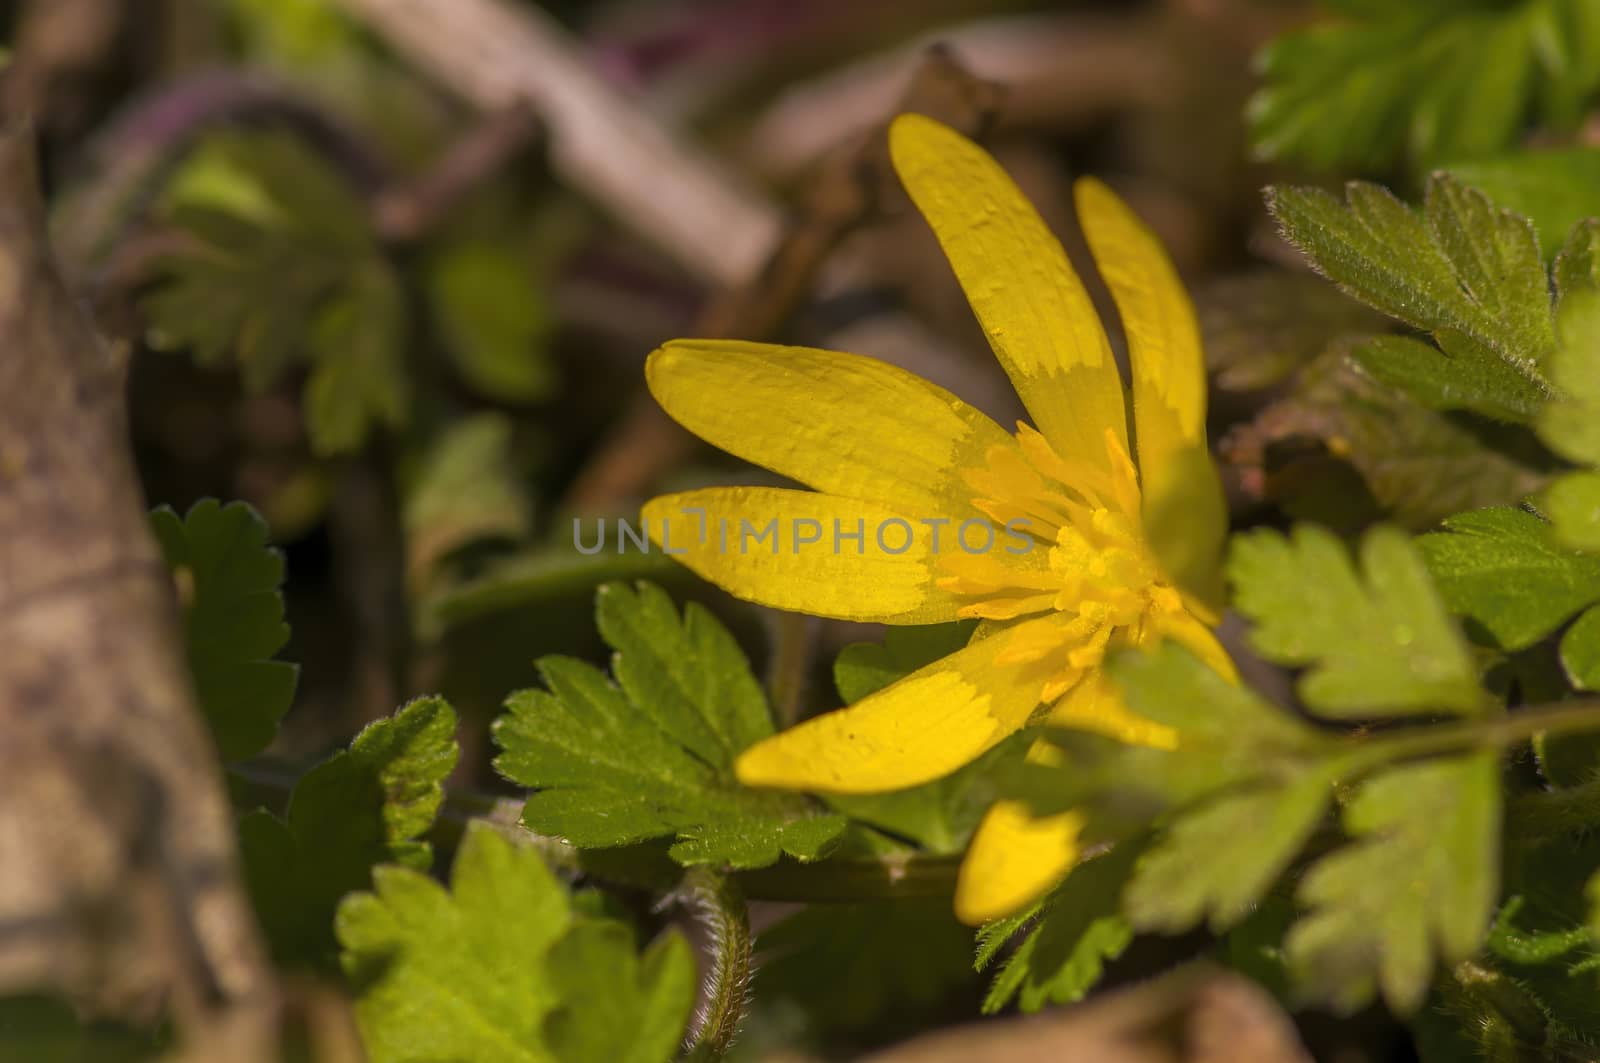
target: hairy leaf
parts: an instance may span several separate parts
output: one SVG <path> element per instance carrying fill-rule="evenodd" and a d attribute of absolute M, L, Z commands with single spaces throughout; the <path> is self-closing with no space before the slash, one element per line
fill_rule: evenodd
<path fill-rule="evenodd" d="M 1600 560 L 1562 547 L 1553 541 L 1550 526 L 1536 515 L 1521 509 L 1493 508 L 1462 514 L 1445 520 L 1442 532 L 1420 536 L 1415 542 L 1449 610 L 1480 624 L 1503 650 L 1521 650 L 1539 641 L 1585 606 L 1600 599 Z"/>
<path fill-rule="evenodd" d="M 1472 716 L 1482 711 L 1486 702 L 1464 642 L 1448 616 L 1419 556 L 1403 534 L 1392 528 L 1373 529 L 1361 543 L 1359 572 L 1340 541 L 1323 529 L 1301 524 L 1289 537 L 1264 529 L 1236 537 L 1228 568 L 1236 593 L 1236 607 L 1257 623 L 1250 640 L 1257 652 L 1281 664 L 1310 667 L 1297 686 L 1308 705 L 1325 716 L 1344 718 L 1447 712 Z"/>
<path fill-rule="evenodd" d="M 151 513 L 152 528 L 179 583 L 188 660 L 200 705 L 224 760 L 241 760 L 262 752 L 273 739 L 280 720 L 292 703 L 298 672 L 296 665 L 271 659 L 289 640 L 281 588 L 285 576 L 282 554 L 268 546 L 268 526 L 251 507 L 239 501 L 223 506 L 214 499 L 197 502 L 182 519 L 169 507 L 159 507 Z"/>
<path fill-rule="evenodd" d="M 1423 210 L 1417 213 L 1379 186 L 1355 182 L 1348 185 L 1345 203 L 1317 189 L 1276 188 L 1269 191 L 1269 205 L 1288 239 L 1305 252 L 1318 269 L 1353 296 L 1411 326 L 1432 333 L 1442 349 L 1417 365 L 1407 365 L 1402 356 L 1419 354 L 1416 348 L 1384 344 L 1370 346 L 1371 369 L 1387 381 L 1412 387 L 1419 399 L 1434 407 L 1466 409 L 1498 419 L 1528 421 L 1551 391 L 1539 368 L 1555 345 L 1548 281 L 1533 229 L 1526 218 L 1496 207 L 1483 194 L 1440 172 L 1429 179 Z"/>
<path fill-rule="evenodd" d="M 514 693 L 493 732 L 502 752 L 495 765 L 506 778 L 535 790 L 524 807 L 523 822 L 537 832 L 561 836 L 581 847 L 611 847 L 653 838 L 675 838 L 671 854 L 682 863 L 756 867 L 774 862 L 783 853 L 815 860 L 835 841 L 845 825 L 842 817 L 823 814 L 807 797 L 741 788 L 731 767 L 740 751 L 773 732 L 765 697 L 731 635 L 706 611 L 691 603 L 680 617 L 664 591 L 644 583 L 633 589 L 614 583 L 600 590 L 597 609 L 601 633 L 614 650 L 614 683 L 595 667 L 567 658 L 544 658 L 538 664 L 548 689 Z"/>

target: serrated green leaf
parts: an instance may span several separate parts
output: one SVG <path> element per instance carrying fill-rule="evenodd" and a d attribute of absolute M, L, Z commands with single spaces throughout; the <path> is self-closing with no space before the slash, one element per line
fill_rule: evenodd
<path fill-rule="evenodd" d="M 1429 179 L 1423 210 L 1418 214 L 1377 185 L 1350 183 L 1345 204 L 1319 189 L 1269 189 L 1269 205 L 1288 239 L 1306 253 L 1317 268 L 1352 296 L 1403 322 L 1433 334 L 1443 350 L 1412 367 L 1400 360 L 1416 346 L 1382 343 L 1366 354 L 1375 370 L 1394 384 L 1415 386 L 1418 399 L 1435 408 L 1460 408 L 1507 420 L 1527 421 L 1551 391 L 1539 368 L 1555 345 L 1548 281 L 1532 226 L 1525 218 L 1495 206 L 1483 194 L 1440 172 Z"/>
<path fill-rule="evenodd" d="M 426 871 L 432 861 L 431 846 L 421 839 L 431 827 L 443 798 L 443 782 L 457 762 L 456 714 L 442 698 L 421 698 L 365 728 L 348 747 L 302 776 L 293 790 L 284 820 L 262 810 L 244 816 L 239 825 L 246 880 L 277 962 L 286 965 L 330 965 L 334 955 L 333 924 L 335 911 L 343 895 L 370 885 L 373 866 L 389 862 Z"/>
<path fill-rule="evenodd" d="M 1502 359 L 1458 333 L 1440 333 L 1443 350 L 1407 336 L 1383 336 L 1355 346 L 1351 356 L 1378 381 L 1403 392 L 1429 410 L 1469 410 L 1497 420 L 1524 424 L 1536 415 L 1546 399 L 1545 392 Z"/>
<path fill-rule="evenodd" d="M 1373 529 L 1361 544 L 1359 573 L 1340 541 L 1321 528 L 1301 524 L 1289 537 L 1264 529 L 1236 537 L 1228 569 L 1236 594 L 1236 607 L 1256 622 L 1250 643 L 1262 655 L 1281 664 L 1310 667 L 1297 686 L 1308 706 L 1326 716 L 1342 719 L 1444 712 L 1476 716 L 1487 704 L 1463 639 L 1450 620 L 1419 556 L 1405 535 L 1392 528 Z"/>
<path fill-rule="evenodd" d="M 1547 260 L 1556 256 L 1574 226 L 1588 218 L 1600 216 L 1600 150 L 1588 147 L 1539 150 L 1524 150 L 1490 159 L 1452 165 L 1449 170 L 1462 182 L 1485 193 L 1492 201 L 1532 220 L 1538 233 L 1541 252 Z"/>
<path fill-rule="evenodd" d="M 1559 647 L 1562 664 L 1569 680 L 1576 689 L 1588 691 L 1600 690 L 1600 607 L 1591 607 L 1579 617 L 1563 635 Z"/>
<path fill-rule="evenodd" d="M 1465 513 L 1445 520 L 1442 531 L 1419 537 L 1415 542 L 1447 607 L 1481 626 L 1502 650 L 1515 651 L 1535 644 L 1588 604 L 1600 600 L 1600 559 L 1579 554 L 1554 543 L 1549 524 L 1525 510 L 1503 507 Z"/>
<path fill-rule="evenodd" d="M 1440 163 L 1485 156 L 1512 146 L 1530 115 L 1562 127 L 1574 123 L 1600 84 L 1600 20 L 1586 0 L 1509 0 L 1503 3 L 1410 3 L 1402 5 L 1343 5 L 1351 18 L 1317 25 L 1279 37 L 1257 57 L 1267 81 L 1250 105 L 1251 132 L 1257 151 L 1267 158 L 1298 161 L 1320 169 L 1385 169 L 1402 159 L 1419 172 Z"/>
<path fill-rule="evenodd" d="M 953 919 L 947 899 L 906 899 L 892 901 L 808 906 L 764 930 L 757 940 L 759 973 L 754 986 L 758 1003 L 784 1002 L 801 1008 L 818 1029 L 831 1032 L 858 1030 L 924 1012 L 971 985 L 974 980 L 970 962 L 973 932 Z"/>
<path fill-rule="evenodd" d="M 1497 896 L 1501 815 L 1498 757 L 1493 751 L 1387 770 L 1363 783 L 1344 810 L 1344 823 L 1355 842 L 1320 859 L 1303 878 L 1298 897 L 1310 911 L 1291 930 L 1285 942 L 1290 965 L 1307 996 L 1346 1013 L 1362 1006 L 1376 990 L 1396 1013 L 1409 1014 L 1421 1004 L 1436 964 L 1454 964 L 1474 954 L 1488 930 Z"/>
<path fill-rule="evenodd" d="M 552 981 L 563 989 L 565 1003 L 545 1019 L 545 1038 L 553 1056 L 564 1063 L 664 1063 L 675 1058 L 697 991 L 695 957 L 687 941 L 675 930 L 662 935 L 640 956 L 629 928 L 615 920 L 587 920 L 579 922 L 552 948 L 548 961 Z"/>
<path fill-rule="evenodd" d="M 524 403 L 549 396 L 556 385 L 556 370 L 546 351 L 551 324 L 541 298 L 539 279 L 533 275 L 526 255 L 516 253 L 515 246 L 487 240 L 460 240 L 445 248 L 428 266 L 428 297 L 441 335 L 465 381 L 488 398 Z"/>
<path fill-rule="evenodd" d="M 597 609 L 601 633 L 613 649 L 614 684 L 596 668 L 573 659 L 545 658 L 538 665 L 548 689 L 515 692 L 493 730 L 502 751 L 495 765 L 506 778 L 535 790 L 524 807 L 523 822 L 537 832 L 561 836 L 580 847 L 610 847 L 655 838 L 675 838 L 672 855 L 682 863 L 755 867 L 773 863 L 784 852 L 804 861 L 821 857 L 844 829 L 844 818 L 825 814 L 805 796 L 744 789 L 735 780 L 732 764 L 741 750 L 773 732 L 766 699 L 732 637 L 708 612 L 691 603 L 680 618 L 668 595 L 656 587 L 612 584 L 600 590 Z"/>
<path fill-rule="evenodd" d="M 337 926 L 344 969 L 357 993 L 357 1014 L 367 1052 L 373 1063 L 436 1063 L 441 1060 L 491 1060 L 507 1063 L 665 1063 L 675 1055 L 694 996 L 694 962 L 686 942 L 671 930 L 636 960 L 632 932 L 614 920 L 575 912 L 573 903 L 534 849 L 517 846 L 481 822 L 470 827 L 456 857 L 449 890 L 414 869 L 392 866 L 376 869 L 373 892 L 353 894 L 340 905 Z"/>
<path fill-rule="evenodd" d="M 544 1019 L 562 1003 L 561 988 L 547 969 L 547 954 L 568 931 L 573 918 L 565 892 L 534 850 L 516 847 L 483 825 L 470 829 L 457 855 L 448 891 L 425 874 L 406 867 L 382 866 L 373 875 L 373 892 L 352 894 L 338 907 L 337 928 L 344 970 L 355 988 L 363 1042 L 373 1063 L 435 1063 L 440 1060 L 494 1060 L 498 1063 L 554 1063 L 557 1059 L 544 1037 Z"/>
<path fill-rule="evenodd" d="M 1581 472 L 1560 477 L 1551 483 L 1540 496 L 1540 505 L 1551 521 L 1557 542 L 1576 550 L 1600 554 L 1600 472 Z"/>
<path fill-rule="evenodd" d="M 184 614 L 185 645 L 198 700 L 224 761 L 242 760 L 263 751 L 276 735 L 278 724 L 292 702 L 298 674 L 297 665 L 271 659 L 289 639 L 281 590 L 284 577 L 283 555 L 268 545 L 269 533 L 265 521 L 248 505 L 239 501 L 224 506 L 212 499 L 196 503 L 182 519 L 169 507 L 159 507 L 151 513 L 152 528 L 179 583 Z"/>
<path fill-rule="evenodd" d="M 1114 847 L 1110 852 L 1078 864 L 1054 891 L 1033 908 L 1013 918 L 986 926 L 981 933 L 977 967 L 988 966 L 1006 943 L 1021 934 L 1021 939 L 996 974 L 982 1006 L 986 1015 L 1000 1011 L 1016 998 L 1022 1011 L 1032 1013 L 1050 1004 L 1066 1004 L 1082 999 L 1100 979 L 1106 963 L 1120 955 L 1133 940 L 1133 930 L 1120 911 L 1120 896 L 1141 854 L 1141 846 L 1131 842 Z"/>

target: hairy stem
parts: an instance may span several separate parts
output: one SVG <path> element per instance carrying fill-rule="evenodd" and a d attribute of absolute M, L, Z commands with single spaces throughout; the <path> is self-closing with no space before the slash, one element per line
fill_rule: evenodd
<path fill-rule="evenodd" d="M 685 873 L 675 897 L 691 913 L 701 931 L 711 960 L 701 992 L 702 1000 L 685 1040 L 686 1059 L 694 1061 L 715 1061 L 725 1057 L 742 1022 L 747 1005 L 753 968 L 753 943 L 744 896 L 734 878 L 706 868 L 692 868 Z"/>

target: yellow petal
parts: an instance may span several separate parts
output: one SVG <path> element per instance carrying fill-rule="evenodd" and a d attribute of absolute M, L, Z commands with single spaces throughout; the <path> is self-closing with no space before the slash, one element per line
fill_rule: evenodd
<path fill-rule="evenodd" d="M 747 749 L 735 764 L 739 780 L 749 785 L 839 793 L 875 793 L 905 788 L 937 779 L 965 765 L 1022 727 L 1036 707 L 1049 667 L 1036 661 L 1007 667 L 996 661 L 1016 639 L 1030 636 L 1034 627 L 1053 623 L 1048 617 L 1005 628 L 905 677 L 849 708 L 823 714 Z"/>
<path fill-rule="evenodd" d="M 955 898 L 955 915 L 963 922 L 974 926 L 1014 914 L 1053 888 L 1078 861 L 1078 838 L 1084 822 L 1079 814 L 1071 811 L 1042 817 L 1032 816 L 1023 802 L 1003 800 L 990 808 L 979 825 L 959 870 Z M 1036 762 L 1050 761 L 1054 748 L 1042 739 L 1030 748 L 1027 759 Z"/>
<path fill-rule="evenodd" d="M 969 493 L 956 470 L 982 465 L 991 447 L 1015 448 L 1013 438 L 984 414 L 942 389 L 898 367 L 866 357 L 816 349 L 713 340 L 676 340 L 655 351 L 647 362 L 646 377 L 653 396 L 673 418 L 712 445 L 821 491 L 898 508 L 918 517 L 968 515 Z"/>
<path fill-rule="evenodd" d="M 704 578 L 739 598 L 780 609 L 842 619 L 902 624 L 940 623 L 957 619 L 961 599 L 938 586 L 934 532 L 917 513 L 903 513 L 870 503 L 811 491 L 761 487 L 732 487 L 707 489 L 657 497 L 645 505 L 641 515 L 653 543 Z M 954 529 L 940 529 L 939 552 L 959 550 Z"/>
<path fill-rule="evenodd" d="M 1132 713 L 1126 706 L 1118 690 L 1101 669 L 1097 668 L 1089 672 L 1050 708 L 1047 719 L 1050 724 L 1096 733 L 1130 744 L 1166 749 L 1176 748 L 1178 734 L 1171 728 Z"/>
<path fill-rule="evenodd" d="M 1153 619 L 1153 634 L 1162 638 L 1169 638 L 1182 645 L 1221 676 L 1233 684 L 1238 682 L 1237 670 L 1226 650 L 1216 637 L 1211 628 L 1188 612 L 1171 614 L 1158 614 Z"/>
<path fill-rule="evenodd" d="M 1202 349 L 1193 306 L 1171 262 L 1156 237 L 1112 190 L 1093 178 L 1084 178 L 1076 182 L 1075 193 L 1080 222 L 1098 267 L 1116 302 L 1128 341 L 1139 464 L 1143 471 L 1160 466 L 1173 452 L 1205 438 L 1206 382 Z"/>
<path fill-rule="evenodd" d="M 1220 485 L 1205 442 L 1206 384 L 1204 357 L 1193 306 L 1173 265 L 1157 239 L 1117 195 L 1097 180 L 1079 179 L 1075 190 L 1080 221 L 1099 269 L 1116 302 L 1128 342 L 1139 466 L 1144 490 L 1144 524 L 1152 547 L 1171 578 L 1209 604 L 1221 599 L 1220 565 L 1227 520 Z"/>
<path fill-rule="evenodd" d="M 893 163 L 909 194 L 934 231 L 996 355 L 1041 432 L 1061 454 L 1080 457 L 1104 468 L 1107 459 L 1103 431 L 1110 426 L 1126 450 L 1127 438 L 1121 378 L 1093 305 L 1061 246 L 1015 184 L 987 152 L 949 128 L 924 116 L 908 114 L 896 118 L 889 132 Z"/>

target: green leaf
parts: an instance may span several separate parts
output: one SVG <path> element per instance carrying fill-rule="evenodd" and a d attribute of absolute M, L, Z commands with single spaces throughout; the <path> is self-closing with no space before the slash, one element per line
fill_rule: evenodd
<path fill-rule="evenodd" d="M 383 866 L 373 874 L 374 892 L 353 894 L 340 905 L 337 925 L 344 969 L 357 993 L 357 1016 L 372 1063 L 436 1063 L 440 1060 L 493 1060 L 497 1063 L 665 1063 L 675 1055 L 694 996 L 694 960 L 686 941 L 671 930 L 637 958 L 630 929 L 610 919 L 576 914 L 565 891 L 532 848 L 518 847 L 481 822 L 470 827 L 456 856 L 449 891 L 411 867 Z"/>
<path fill-rule="evenodd" d="M 1417 366 L 1406 366 L 1404 356 L 1417 354 L 1416 347 L 1381 343 L 1367 352 L 1375 371 L 1397 384 L 1415 386 L 1419 400 L 1436 408 L 1462 408 L 1506 420 L 1527 421 L 1550 391 L 1539 369 L 1555 345 L 1548 281 L 1531 224 L 1525 218 L 1496 207 L 1483 194 L 1440 172 L 1429 179 L 1423 209 L 1419 214 L 1377 185 L 1354 182 L 1347 186 L 1346 204 L 1319 189 L 1271 188 L 1267 200 L 1287 239 L 1300 248 L 1320 271 L 1354 297 L 1399 320 L 1433 334 L 1442 349 Z"/>
<path fill-rule="evenodd" d="M 1310 772 L 1283 787 L 1268 786 L 1225 794 L 1175 819 L 1138 867 L 1125 895 L 1125 911 L 1136 929 L 1181 933 L 1205 920 L 1213 932 L 1223 932 L 1247 916 L 1288 867 L 1322 819 L 1332 799 L 1334 778 L 1324 773 Z"/>
<path fill-rule="evenodd" d="M 1600 559 L 1573 552 L 1554 543 L 1549 524 L 1525 510 L 1503 507 L 1462 514 L 1445 520 L 1442 531 L 1418 537 L 1416 544 L 1448 609 L 1481 625 L 1501 648 L 1512 652 L 1535 644 L 1588 604 L 1600 600 Z"/>
<path fill-rule="evenodd" d="M 1540 504 L 1552 523 L 1555 538 L 1558 542 L 1575 550 L 1600 554 L 1600 472 L 1580 472 L 1561 477 L 1552 482 L 1541 495 Z"/>
<path fill-rule="evenodd" d="M 1490 159 L 1450 166 L 1450 171 L 1462 182 L 1485 193 L 1495 203 L 1530 219 L 1535 225 L 1543 257 L 1550 260 L 1561 250 L 1575 224 L 1600 215 L 1600 150 L 1588 147 L 1541 150 L 1524 150 Z"/>
<path fill-rule="evenodd" d="M 200 705 L 224 761 L 241 760 L 262 752 L 272 740 L 294 697 L 298 666 L 270 659 L 289 641 L 281 589 L 284 578 L 283 555 L 270 547 L 267 523 L 246 503 L 236 502 L 223 506 L 214 499 L 196 503 L 182 519 L 169 507 L 159 507 L 151 513 L 152 528 L 179 584 L 188 660 Z"/>
<path fill-rule="evenodd" d="M 1443 712 L 1476 716 L 1487 704 L 1463 639 L 1451 622 L 1419 556 L 1403 533 L 1388 527 L 1370 531 L 1361 545 L 1359 573 L 1340 541 L 1323 529 L 1301 524 L 1290 537 L 1265 529 L 1236 536 L 1228 568 L 1236 593 L 1236 607 L 1256 622 L 1250 643 L 1262 655 L 1280 664 L 1310 667 L 1297 686 L 1308 706 L 1324 715 L 1341 719 Z"/>
<path fill-rule="evenodd" d="M 1561 127 L 1574 125 L 1600 82 L 1600 18 L 1586 0 L 1506 0 L 1502 2 L 1409 3 L 1401 5 L 1343 5 L 1351 18 L 1311 26 L 1278 38 L 1257 57 L 1266 82 L 1250 105 L 1251 134 L 1258 153 L 1269 159 L 1301 162 L 1317 169 L 1386 169 L 1402 160 L 1419 172 L 1444 162 L 1487 156 L 1514 145 L 1529 117 Z"/>
<path fill-rule="evenodd" d="M 1356 842 L 1319 859 L 1300 883 L 1299 898 L 1311 912 L 1294 925 L 1285 941 L 1289 963 L 1308 996 L 1347 1013 L 1361 1007 L 1376 989 L 1396 1013 L 1411 1013 L 1422 1003 L 1436 962 L 1450 965 L 1472 956 L 1483 940 L 1493 915 L 1498 885 L 1501 808 L 1498 756 L 1492 751 L 1385 771 L 1362 784 L 1344 810 L 1344 825 Z"/>
<path fill-rule="evenodd" d="M 1567 309 L 1567 300 L 1570 295 L 1600 289 L 1600 218 L 1589 218 L 1575 226 L 1557 255 L 1551 271 L 1558 296 L 1558 315 Z M 1558 339 L 1560 330 L 1558 316 Z"/>
<path fill-rule="evenodd" d="M 1576 689 L 1590 691 L 1600 690 L 1600 607 L 1591 607 L 1565 632 L 1560 642 L 1560 658 L 1569 680 Z"/>
<path fill-rule="evenodd" d="M 1600 465 L 1600 289 L 1579 287 L 1564 294 L 1559 313 L 1559 343 L 1550 360 L 1551 377 L 1563 394 L 1542 410 L 1536 427 L 1543 441 L 1559 454 L 1573 461 L 1591 465 Z"/>
<path fill-rule="evenodd" d="M 515 692 L 493 730 L 502 752 L 495 765 L 506 778 L 535 790 L 526 803 L 522 822 L 537 832 L 564 837 L 579 847 L 610 847 L 661 837 L 677 839 L 670 853 L 682 863 L 756 867 L 775 862 L 783 852 L 803 860 L 817 859 L 835 842 L 846 823 L 802 796 L 745 789 L 734 779 L 733 762 L 742 750 L 773 732 L 764 694 L 732 637 L 710 613 L 691 602 L 681 619 L 667 594 L 652 585 L 602 587 L 596 605 L 600 631 L 613 650 L 614 683 L 596 668 L 574 659 L 547 657 L 538 664 L 548 689 Z"/>
<path fill-rule="evenodd" d="M 969 642 L 977 622 L 963 621 L 947 624 L 887 628 L 882 643 L 851 643 L 841 651 L 834 662 L 833 675 L 840 696 L 846 704 L 857 702 L 924 666 L 961 649 Z"/>
<path fill-rule="evenodd" d="M 431 262 L 428 271 L 428 295 L 439 330 L 465 381 L 487 398 L 524 403 L 548 397 L 556 385 L 556 370 L 546 351 L 551 324 L 542 301 L 539 278 L 534 275 L 526 255 L 518 254 L 514 243 L 463 239 L 450 244 Z"/>
<path fill-rule="evenodd" d="M 374 892 L 353 894 L 338 907 L 337 926 L 343 966 L 357 993 L 357 1016 L 371 1063 L 432 1063 L 439 1060 L 494 1060 L 498 1063 L 549 1063 L 557 1059 L 544 1037 L 544 1019 L 562 1003 L 562 991 L 546 966 L 549 953 L 568 931 L 573 919 L 566 893 L 534 850 L 513 846 L 487 826 L 475 825 L 467 834 L 456 857 L 449 891 L 421 872 L 406 867 L 382 866 L 373 875 Z"/>
<path fill-rule="evenodd" d="M 1428 410 L 1469 410 L 1499 421 L 1524 424 L 1535 416 L 1545 401 L 1545 392 L 1508 363 L 1458 333 L 1441 333 L 1445 350 L 1406 336 L 1383 336 L 1358 345 L 1352 350 L 1353 359 L 1377 380 L 1404 393 Z"/>
<path fill-rule="evenodd" d="M 189 350 L 200 365 L 236 364 L 247 388 L 261 390 L 274 386 L 296 364 L 312 364 L 305 392 L 306 420 L 314 451 L 328 455 L 358 447 L 373 427 L 403 425 L 409 413 L 409 378 L 402 360 L 408 325 L 399 281 L 372 234 L 366 206 L 341 176 L 291 135 L 281 132 L 228 132 L 210 136 L 181 166 L 162 196 L 157 215 L 184 237 L 157 264 L 159 278 L 142 300 L 153 347 Z"/>
<path fill-rule="evenodd" d="M 1078 864 L 1055 890 L 1035 907 L 1014 917 L 985 926 L 980 933 L 977 966 L 981 969 L 993 961 L 1005 944 L 1021 935 L 1019 942 L 1001 966 L 985 998 L 982 1010 L 988 1015 L 1000 1011 L 1016 998 L 1022 1011 L 1032 1013 L 1048 1005 L 1072 1003 L 1083 998 L 1102 976 L 1106 962 L 1120 956 L 1134 938 L 1132 928 L 1120 912 L 1120 895 L 1142 850 L 1138 844 L 1125 842 L 1105 854 Z"/>
<path fill-rule="evenodd" d="M 246 880 L 276 958 L 283 965 L 330 965 L 334 954 L 333 919 L 341 897 L 369 885 L 373 866 L 389 862 L 426 871 L 432 860 L 431 846 L 421 839 L 431 827 L 443 798 L 442 783 L 456 764 L 455 713 L 442 698 L 421 698 L 365 728 L 348 747 L 304 775 L 294 787 L 284 820 L 262 810 L 244 816 L 239 825 Z"/>
<path fill-rule="evenodd" d="M 639 956 L 630 928 L 615 920 L 587 920 L 579 922 L 553 947 L 548 960 L 551 980 L 563 989 L 565 1002 L 545 1020 L 545 1039 L 554 1058 L 566 1063 L 663 1063 L 676 1057 L 697 991 L 695 957 L 689 944 L 676 930 L 663 935 Z"/>
<path fill-rule="evenodd" d="M 761 933 L 757 941 L 759 972 L 754 984 L 758 1003 L 786 1003 L 803 1009 L 810 1023 L 824 1031 L 856 1031 L 883 1025 L 895 1019 L 921 1015 L 970 986 L 974 979 L 970 961 L 973 932 L 953 919 L 948 900 L 907 898 L 884 902 L 811 905 L 787 917 Z"/>
<path fill-rule="evenodd" d="M 512 458 L 513 422 L 501 414 L 486 413 L 464 418 L 450 424 L 423 452 L 406 488 L 403 517 L 408 559 L 408 583 L 415 594 L 426 586 L 438 565 L 452 553 L 483 540 L 524 541 L 531 533 L 530 500 Z"/>
<path fill-rule="evenodd" d="M 347 276 L 346 287 L 325 305 L 313 321 L 308 345 L 316 364 L 305 387 L 305 415 L 312 448 L 318 455 L 330 455 L 358 449 L 370 433 L 382 427 L 400 428 L 409 420 L 410 384 L 403 359 L 406 324 L 405 304 L 399 281 L 387 264 L 374 258 Z"/>

